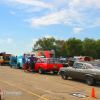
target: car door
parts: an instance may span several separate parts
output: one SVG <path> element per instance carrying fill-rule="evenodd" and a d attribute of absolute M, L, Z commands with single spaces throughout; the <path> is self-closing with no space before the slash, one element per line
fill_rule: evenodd
<path fill-rule="evenodd" d="M 17 59 L 13 54 L 10 58 L 10 60 L 9 64 L 12 66 L 16 66 L 17 64 Z"/>
<path fill-rule="evenodd" d="M 40 64 L 41 60 L 42 59 L 38 59 L 36 63 L 35 64 L 35 68 L 38 72 Z"/>
<path fill-rule="evenodd" d="M 48 62 L 47 69 L 52 69 L 57 67 L 55 63 L 54 65 L 54 59 L 48 59 L 48 60 L 47 64 Z"/>
<path fill-rule="evenodd" d="M 80 79 L 85 80 L 85 75 L 86 75 L 88 68 L 87 70 L 87 65 L 85 64 L 84 63 L 80 71 Z"/>
<path fill-rule="evenodd" d="M 81 63 L 77 63 L 77 65 L 76 63 L 74 67 L 76 68 L 73 68 L 72 77 L 74 78 L 81 79 L 81 73 L 83 64 Z"/>
<path fill-rule="evenodd" d="M 47 59 L 41 59 L 41 66 L 43 70 L 46 70 L 47 68 Z"/>

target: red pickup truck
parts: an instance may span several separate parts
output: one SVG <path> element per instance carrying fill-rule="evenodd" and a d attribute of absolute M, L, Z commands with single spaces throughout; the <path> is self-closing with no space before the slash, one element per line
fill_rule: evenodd
<path fill-rule="evenodd" d="M 39 71 L 40 75 L 41 74 L 45 72 L 48 72 L 53 71 L 54 74 L 58 74 L 59 69 L 62 67 L 63 67 L 63 66 L 59 60 L 58 59 L 50 58 L 40 58 L 36 61 L 35 66 L 35 68 L 31 70 Z"/>

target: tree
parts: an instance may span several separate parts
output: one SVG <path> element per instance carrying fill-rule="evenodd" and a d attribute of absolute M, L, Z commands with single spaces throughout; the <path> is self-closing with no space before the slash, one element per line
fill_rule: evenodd
<path fill-rule="evenodd" d="M 44 38 L 40 39 L 37 41 L 36 42 L 36 43 L 33 48 L 33 51 L 48 51 L 55 50 L 56 46 L 55 44 L 55 40 L 52 36 L 51 38 Z"/>
<path fill-rule="evenodd" d="M 97 58 L 100 59 L 100 39 L 99 39 L 96 41 L 97 45 L 97 54 L 98 54 Z"/>
<path fill-rule="evenodd" d="M 69 57 L 78 56 L 82 54 L 82 49 L 83 45 L 82 47 L 82 41 L 79 39 L 77 39 L 73 37 L 74 38 L 70 38 L 67 42 L 66 40 L 66 43 L 68 54 Z"/>
<path fill-rule="evenodd" d="M 62 40 L 56 40 L 56 53 L 57 57 L 62 57 L 60 56 L 64 57 L 67 57 L 66 46 L 66 41 Z"/>
<path fill-rule="evenodd" d="M 84 55 L 94 57 L 92 58 L 97 58 L 98 54 L 97 53 L 97 42 L 93 39 L 85 38 L 83 42 L 83 49 Z"/>

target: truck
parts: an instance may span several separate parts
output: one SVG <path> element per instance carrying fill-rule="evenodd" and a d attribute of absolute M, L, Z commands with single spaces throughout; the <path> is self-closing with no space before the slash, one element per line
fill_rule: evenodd
<path fill-rule="evenodd" d="M 0 55 L 0 65 L 9 65 L 10 58 L 12 54 L 6 54 L 5 52 L 1 52 Z"/>
<path fill-rule="evenodd" d="M 94 61 L 92 57 L 88 56 L 82 56 L 82 57 L 77 59 L 77 60 L 86 61 Z"/>
<path fill-rule="evenodd" d="M 33 54 L 33 56 L 43 58 L 55 58 L 55 51 L 37 51 L 35 52 L 25 52 L 24 54 L 28 56 L 32 56 L 30 55 Z"/>

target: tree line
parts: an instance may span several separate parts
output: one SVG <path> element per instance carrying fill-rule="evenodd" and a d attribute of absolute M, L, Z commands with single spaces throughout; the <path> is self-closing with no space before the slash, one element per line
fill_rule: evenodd
<path fill-rule="evenodd" d="M 99 59 L 100 57 L 100 39 L 96 40 L 95 40 L 92 38 L 93 39 L 85 38 L 83 41 L 79 39 L 74 38 L 76 37 L 70 38 L 67 40 L 57 40 L 53 37 L 49 38 L 45 38 L 45 37 L 41 39 L 40 39 L 37 41 L 36 42 L 32 49 L 34 51 L 49 51 L 54 50 L 55 52 L 55 57 L 57 58 L 62 56 L 63 57 L 68 57 L 81 56 L 79 55 L 84 56 L 90 56 L 94 58 L 95 59 Z"/>

